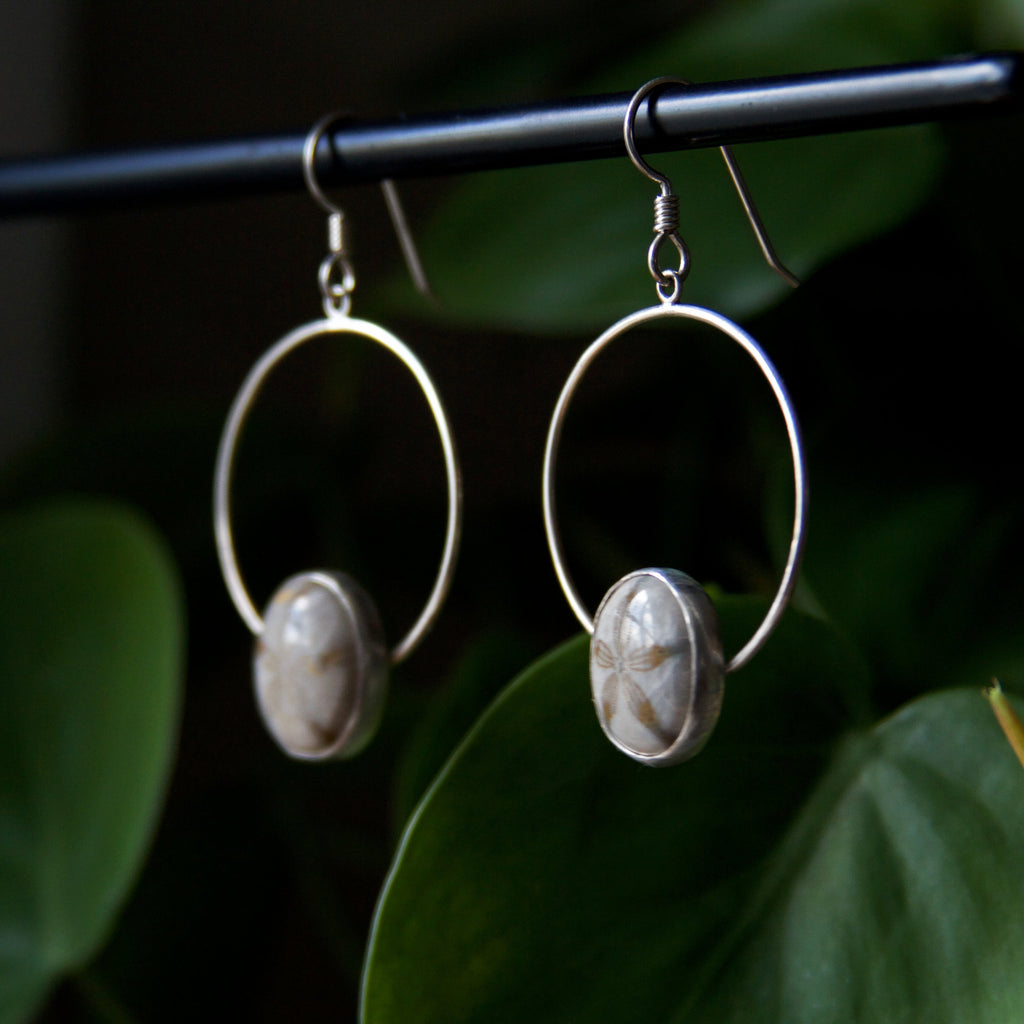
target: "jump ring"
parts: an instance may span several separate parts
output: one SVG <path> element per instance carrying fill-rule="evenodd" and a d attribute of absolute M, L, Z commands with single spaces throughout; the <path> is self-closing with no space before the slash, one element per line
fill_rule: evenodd
<path fill-rule="evenodd" d="M 347 315 L 351 306 L 351 298 L 356 283 L 354 270 L 348 258 L 342 252 L 333 252 L 323 259 L 319 268 L 318 279 L 325 313 L 329 318 L 340 314 Z"/>
<path fill-rule="evenodd" d="M 682 278 L 679 272 L 670 269 L 662 272 L 665 282 L 656 281 L 656 289 L 662 303 L 668 305 L 675 304 L 680 296 L 682 283 Z"/>
<path fill-rule="evenodd" d="M 683 282 L 689 274 L 690 260 L 688 248 L 677 232 L 670 234 L 656 234 L 648 249 L 648 268 L 657 286 L 659 295 L 663 302 L 674 302 L 678 299 Z M 678 252 L 679 264 L 677 269 L 662 269 L 659 264 L 660 249 L 667 238 Z M 671 285 L 672 297 L 666 298 L 667 293 L 665 289 Z"/>

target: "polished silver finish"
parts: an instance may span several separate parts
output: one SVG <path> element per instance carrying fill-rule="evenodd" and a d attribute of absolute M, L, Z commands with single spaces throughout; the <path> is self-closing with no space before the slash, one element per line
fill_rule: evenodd
<path fill-rule="evenodd" d="M 586 349 L 569 375 L 556 404 L 546 442 L 542 479 L 543 516 L 549 549 L 559 583 L 575 615 L 598 644 L 594 621 L 577 591 L 567 567 L 555 509 L 554 479 L 556 458 L 564 420 L 572 396 L 591 362 L 609 343 L 635 327 L 655 320 L 672 317 L 700 322 L 722 332 L 741 346 L 754 360 L 773 390 L 786 426 L 794 469 L 794 520 L 788 555 L 777 592 L 763 620 L 745 645 L 723 667 L 726 673 L 744 666 L 763 645 L 779 621 L 794 588 L 804 546 L 807 503 L 806 470 L 801 436 L 794 408 L 778 372 L 756 341 L 733 321 L 711 310 L 678 302 L 682 283 L 689 270 L 689 254 L 678 232 L 678 202 L 667 177 L 650 166 L 638 153 L 635 140 L 635 123 L 640 103 L 655 90 L 668 85 L 689 85 L 683 80 L 667 76 L 649 80 L 631 97 L 623 122 L 623 137 L 628 156 L 636 168 L 659 186 L 660 194 L 655 201 L 655 238 L 648 252 L 648 263 L 662 305 L 634 312 L 609 328 Z M 745 183 L 728 148 L 720 148 L 767 263 L 794 287 L 798 282 L 776 256 Z M 680 255 L 679 269 L 662 269 L 658 262 L 659 249 L 667 238 Z M 702 681 L 688 679 L 685 672 L 675 670 L 671 686 L 681 687 L 675 697 L 699 690 Z M 678 608 L 688 607 L 687 615 L 703 616 L 689 598 L 681 595 L 690 588 L 687 582 L 675 595 Z M 644 705 L 636 718 L 642 725 L 646 719 L 665 727 L 652 705 Z M 677 570 L 641 570 L 640 574 L 664 574 L 665 586 L 677 587 Z M 592 685 L 596 687 L 595 668 L 607 668 L 614 660 L 606 653 L 612 647 L 604 640 L 605 664 L 591 663 Z M 637 759 L 649 761 L 651 752 L 631 750 L 613 737 L 613 741 Z M 628 662 L 620 659 L 613 673 L 617 680 L 628 674 Z M 600 608 L 604 608 L 629 576 L 609 590 Z M 635 710 L 643 704 L 638 690 L 631 690 L 635 699 Z M 688 757 L 699 744 L 682 743 Z M 667 648 L 652 640 L 653 648 L 662 656 Z M 600 715 L 602 727 L 609 731 L 608 715 Z M 701 744 L 707 734 L 698 730 Z M 667 682 L 664 693 L 673 692 Z M 676 714 L 682 706 L 677 699 Z"/>
<path fill-rule="evenodd" d="M 461 482 L 453 437 L 444 407 L 431 379 L 418 358 L 402 341 L 378 324 L 337 313 L 323 319 L 300 326 L 281 339 L 258 360 L 247 376 L 231 408 L 221 439 L 217 457 L 214 493 L 214 523 L 219 560 L 227 588 L 240 615 L 254 634 L 259 635 L 263 629 L 263 622 L 246 589 L 238 566 L 231 525 L 231 488 L 236 450 L 244 423 L 268 375 L 286 355 L 306 342 L 321 335 L 359 335 L 376 342 L 397 356 L 412 373 L 426 398 L 439 433 L 445 462 L 448 500 L 448 515 L 444 547 L 436 582 L 419 617 L 407 634 L 391 651 L 391 661 L 396 664 L 411 652 L 436 620 L 452 579 L 462 519 Z"/>
<path fill-rule="evenodd" d="M 318 181 L 315 168 L 317 148 L 322 137 L 328 128 L 345 118 L 340 112 L 332 112 L 321 118 L 308 133 L 303 144 L 302 159 L 303 178 L 308 192 L 327 213 L 343 216 L 343 211 L 331 200 L 321 188 Z"/>
<path fill-rule="evenodd" d="M 640 104 L 653 91 L 668 85 L 691 85 L 689 81 L 669 76 L 664 76 L 650 80 L 638 89 L 629 102 L 623 124 L 623 135 L 627 153 L 634 166 L 660 188 L 660 194 L 655 201 L 655 237 L 648 251 L 648 265 L 662 302 L 669 304 L 678 300 L 682 283 L 690 269 L 689 252 L 678 232 L 678 202 L 668 177 L 657 171 L 640 155 L 635 142 L 635 123 Z M 728 146 L 720 146 L 720 150 L 764 257 L 769 266 L 793 287 L 799 286 L 799 280 L 782 263 L 775 251 L 734 157 Z M 675 246 L 680 258 L 678 269 L 661 269 L 659 262 L 660 249 L 666 238 Z"/>
<path fill-rule="evenodd" d="M 591 689 L 600 726 L 614 745 L 633 759 L 650 766 L 665 766 L 679 763 L 695 755 L 708 739 L 719 717 L 724 689 L 724 664 L 716 610 L 706 592 L 690 576 L 673 569 L 640 569 L 622 578 L 608 591 L 597 610 L 590 650 Z"/>
<path fill-rule="evenodd" d="M 346 315 L 351 311 L 352 296 L 356 285 L 354 269 L 344 250 L 341 214 L 332 214 L 328 221 L 329 252 L 322 261 L 318 270 L 318 282 L 325 316 Z"/>
<path fill-rule="evenodd" d="M 542 487 L 543 516 L 549 549 L 560 585 L 574 613 L 588 632 L 594 633 L 594 622 L 575 586 L 567 567 L 556 515 L 554 481 L 557 453 L 565 417 L 571 400 L 582 377 L 594 359 L 608 344 L 635 327 L 655 320 L 675 318 L 700 322 L 720 331 L 737 343 L 752 357 L 771 387 L 784 418 L 794 469 L 794 521 L 788 556 L 778 590 L 763 621 L 745 645 L 726 665 L 727 672 L 741 668 L 760 649 L 780 619 L 794 587 L 804 545 L 807 504 L 806 470 L 801 436 L 794 408 L 780 376 L 762 349 L 748 333 L 724 316 L 702 307 L 683 304 L 663 304 L 635 312 L 610 327 L 586 349 L 570 373 L 557 402 L 548 433 L 543 464 Z"/>
<path fill-rule="evenodd" d="M 397 187 L 391 179 L 383 179 L 381 183 L 382 193 L 410 275 L 418 292 L 428 298 L 435 298 L 420 257 L 402 205 Z"/>
<path fill-rule="evenodd" d="M 450 426 L 441 399 L 423 365 L 404 343 L 379 325 L 349 316 L 356 276 L 346 253 L 343 212 L 322 192 L 315 174 L 316 148 L 323 133 L 338 117 L 332 114 L 318 122 L 305 139 L 302 170 L 310 194 L 328 213 L 328 253 L 317 272 L 325 318 L 296 328 L 272 346 L 251 369 L 231 406 L 218 449 L 214 485 L 214 528 L 220 566 L 228 591 L 239 613 L 257 639 L 253 667 L 257 703 L 269 732 L 285 752 L 298 759 L 316 759 L 352 756 L 368 741 L 379 721 L 387 684 L 387 665 L 403 660 L 417 645 L 436 620 L 452 581 L 461 526 L 462 508 L 461 480 Z M 444 547 L 436 580 L 422 612 L 402 640 L 388 654 L 376 606 L 360 585 L 346 574 L 321 571 L 304 572 L 289 578 L 273 596 L 262 618 L 255 608 L 239 569 L 231 523 L 231 493 L 235 455 L 245 421 L 269 374 L 295 348 L 322 335 L 356 335 L 375 341 L 396 356 L 413 374 L 428 403 L 440 437 L 446 467 L 448 514 Z M 385 196 L 417 286 L 426 283 L 394 189 L 385 187 Z"/>
<path fill-rule="evenodd" d="M 321 118 L 305 138 L 302 155 L 302 171 L 304 181 L 310 194 L 329 214 L 329 254 L 320 268 L 321 289 L 327 315 L 334 310 L 348 313 L 351 292 L 355 285 L 354 275 L 348 262 L 343 235 L 344 212 L 323 192 L 316 175 L 316 150 L 322 138 L 329 128 L 345 117 L 341 113 L 335 112 Z M 431 289 L 401 202 L 397 188 L 392 180 L 385 178 L 380 183 L 384 200 L 414 286 L 424 296 L 433 297 Z"/>

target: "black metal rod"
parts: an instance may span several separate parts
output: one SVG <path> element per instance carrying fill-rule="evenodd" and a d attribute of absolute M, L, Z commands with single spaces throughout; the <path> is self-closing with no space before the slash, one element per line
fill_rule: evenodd
<path fill-rule="evenodd" d="M 657 98 L 653 116 L 642 107 L 636 127 L 638 141 L 647 153 L 925 122 L 1020 107 L 1022 54 L 1006 52 L 950 58 L 931 62 L 668 88 Z M 341 185 L 391 178 L 423 177 L 623 155 L 622 120 L 630 95 L 623 93 L 518 107 L 366 123 L 341 122 L 318 152 L 318 173 L 326 184 Z M 0 162 L 0 218 L 300 189 L 303 132 L 271 137 L 255 137 Z"/>

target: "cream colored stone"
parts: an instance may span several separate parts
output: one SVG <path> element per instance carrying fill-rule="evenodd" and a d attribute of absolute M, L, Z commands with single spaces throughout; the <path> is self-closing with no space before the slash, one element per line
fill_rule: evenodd
<path fill-rule="evenodd" d="M 626 576 L 609 590 L 595 616 L 590 658 L 591 686 L 599 720 L 610 739 L 628 754 L 648 763 L 674 763 L 693 755 L 703 743 L 717 719 L 721 703 L 723 671 L 716 613 L 704 591 L 689 577 L 675 570 L 645 569 Z"/>
<path fill-rule="evenodd" d="M 264 628 L 256 646 L 254 661 L 255 692 L 261 715 L 272 736 L 287 753 L 302 759 L 349 755 L 362 746 L 376 726 L 386 685 L 387 654 L 383 644 L 377 614 L 365 592 L 348 576 L 313 571 L 288 579 L 273 596 L 264 614 Z"/>

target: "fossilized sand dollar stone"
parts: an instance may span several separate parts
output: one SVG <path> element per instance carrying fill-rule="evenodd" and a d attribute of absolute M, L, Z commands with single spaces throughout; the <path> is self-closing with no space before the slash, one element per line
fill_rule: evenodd
<path fill-rule="evenodd" d="M 595 616 L 590 652 L 591 687 L 601 727 L 616 746 L 634 758 L 648 764 L 675 764 L 698 752 L 718 719 L 723 692 L 724 666 L 716 612 L 706 593 L 690 576 L 672 569 L 641 569 L 620 579 L 606 594 Z"/>
<path fill-rule="evenodd" d="M 314 759 L 352 756 L 368 742 L 379 721 L 387 683 L 388 655 L 378 614 L 371 598 L 352 578 L 344 574 L 318 571 L 298 574 L 286 580 L 274 594 L 264 612 L 264 629 L 255 646 L 254 677 L 257 704 L 267 729 L 285 752 L 297 758 Z"/>

